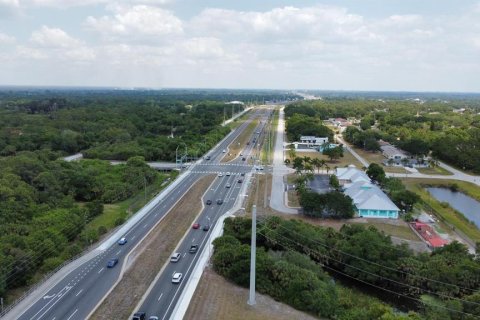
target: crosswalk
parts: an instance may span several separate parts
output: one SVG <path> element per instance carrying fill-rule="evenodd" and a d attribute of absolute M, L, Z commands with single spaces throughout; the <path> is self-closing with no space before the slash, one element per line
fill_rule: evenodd
<path fill-rule="evenodd" d="M 225 175 L 226 171 L 207 171 L 209 170 L 204 171 L 200 171 L 192 170 L 191 173 L 206 174 L 219 174 L 221 173 Z M 240 176 L 241 174 L 241 172 L 231 172 L 230 174 L 233 176 Z"/>
<path fill-rule="evenodd" d="M 196 166 L 220 166 L 237 167 L 247 167 L 252 168 L 253 166 L 253 165 L 238 163 L 218 163 L 213 162 L 209 163 L 202 163 L 194 165 Z"/>

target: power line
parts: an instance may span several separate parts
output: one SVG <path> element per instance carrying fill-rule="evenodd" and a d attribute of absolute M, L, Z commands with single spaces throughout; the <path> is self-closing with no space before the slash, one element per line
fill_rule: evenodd
<path fill-rule="evenodd" d="M 438 280 L 432 279 L 426 277 L 401 270 L 396 269 L 385 265 L 380 264 L 376 262 L 368 260 L 340 250 L 335 248 L 330 247 L 327 245 L 315 239 L 309 238 L 307 236 L 293 230 L 287 228 L 279 224 L 277 226 L 290 232 L 292 232 L 300 236 L 324 247 L 328 249 L 333 250 L 340 253 L 360 260 L 369 263 L 374 264 L 380 267 L 385 268 L 390 270 L 422 279 L 433 282 L 441 284 L 448 285 L 473 292 L 476 292 L 476 290 L 460 286 L 455 284 L 443 282 Z"/>
<path fill-rule="evenodd" d="M 408 299 L 419 302 L 424 303 L 422 300 L 399 293 L 376 285 L 361 279 L 359 279 L 350 275 L 335 269 L 326 265 L 321 266 L 324 267 L 335 272 L 343 275 L 347 277 L 363 283 L 381 290 L 388 292 L 397 296 L 401 296 Z M 462 314 L 472 316 L 475 318 L 480 319 L 480 317 L 477 315 L 453 309 L 443 306 L 438 305 L 434 307 L 436 307 L 444 309 L 453 312 L 461 313 Z M 281 243 L 277 243 L 287 250 L 293 252 L 298 252 Z M 267 235 L 259 231 L 259 233 L 266 238 L 273 241 L 274 239 L 269 238 Z"/>
<path fill-rule="evenodd" d="M 453 297 L 439 293 L 426 289 L 421 288 L 416 286 L 405 283 L 402 283 L 396 280 L 367 271 L 363 269 L 341 261 L 334 258 L 326 254 L 320 254 L 320 255 L 334 261 L 349 267 L 373 276 L 404 286 L 414 289 L 417 289 L 417 291 L 430 293 L 431 294 L 450 299 L 452 299 L 476 305 L 480 305 L 480 304 L 472 301 L 468 301 L 460 298 Z M 295 241 L 282 235 L 278 234 L 278 235 L 287 240 L 292 241 L 297 244 L 299 243 Z M 299 244 L 301 247 L 306 248 L 304 244 Z M 275 231 L 276 230 L 268 229 L 271 231 Z M 312 249 L 306 247 L 310 250 Z"/>

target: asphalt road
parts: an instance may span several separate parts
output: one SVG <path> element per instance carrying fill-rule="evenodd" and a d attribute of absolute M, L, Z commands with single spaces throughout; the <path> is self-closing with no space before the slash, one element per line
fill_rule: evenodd
<path fill-rule="evenodd" d="M 253 170 L 253 166 L 247 165 L 239 157 L 226 164 L 217 163 L 211 164 L 204 163 L 202 166 L 196 166 L 195 170 L 206 169 L 206 172 L 224 172 L 222 177 L 217 176 L 214 182 L 206 193 L 203 199 L 204 203 L 208 200 L 212 201 L 212 205 L 206 205 L 196 222 L 200 224 L 200 229 L 191 229 L 178 247 L 177 252 L 181 254 L 181 259 L 177 262 L 171 262 L 166 266 L 154 285 L 150 289 L 145 296 L 142 304 L 138 311 L 147 312 L 147 317 L 156 316 L 160 319 L 169 319 L 182 292 L 197 262 L 209 236 L 218 218 L 232 208 L 239 194 L 241 185 L 237 180 L 242 179 L 241 172 L 246 173 Z M 242 155 L 248 158 L 252 156 L 257 145 L 251 143 L 243 148 Z M 253 135 L 257 137 L 257 141 L 264 131 L 265 121 L 261 121 L 254 131 Z M 179 283 L 172 283 L 172 278 L 174 273 L 182 273 L 182 281 Z M 192 245 L 199 245 L 198 251 L 190 254 L 189 250 Z M 210 225 L 208 232 L 203 230 L 203 225 Z M 217 203 L 218 198 L 222 200 L 224 204 L 218 205 Z M 263 115 L 262 119 L 266 120 L 267 112 Z M 229 176 L 225 175 L 225 172 L 230 172 Z"/>
<path fill-rule="evenodd" d="M 251 167 L 236 163 L 226 165 L 218 163 L 223 155 L 223 151 L 248 125 L 250 121 L 246 121 L 215 148 L 208 153 L 212 159 L 204 165 L 194 165 L 190 170 L 190 174 L 146 215 L 125 234 L 128 241 L 125 245 L 115 244 L 98 254 L 69 273 L 38 300 L 21 314 L 14 315 L 16 319 L 27 319 L 38 320 L 42 319 L 57 320 L 66 320 L 85 319 L 118 279 L 124 259 L 131 250 L 145 235 L 176 203 L 196 180 L 205 175 L 214 172 L 225 172 L 229 171 L 237 173 L 250 171 Z M 219 207 L 215 202 L 201 215 L 205 219 L 210 218 L 213 224 L 220 213 L 226 211 L 233 203 L 232 199 L 238 194 L 237 181 L 237 176 L 233 175 L 215 182 L 216 187 L 208 192 L 214 199 L 224 197 L 225 203 Z M 201 230 L 195 230 L 203 236 L 189 235 L 181 247 L 183 253 L 189 245 L 188 241 L 201 244 L 207 233 Z M 192 255 L 189 260 L 184 256 L 177 265 L 180 271 L 180 266 L 186 266 L 184 277 L 188 277 L 188 272 L 196 255 Z M 113 268 L 107 268 L 107 262 L 113 258 L 118 258 L 120 262 Z M 169 304 L 173 305 L 178 295 L 174 293 Z M 250 118 L 258 117 L 262 111 L 256 111 Z M 232 188 L 225 188 L 225 183 L 232 183 Z M 165 301 L 171 296 L 165 290 Z M 177 285 L 177 289 L 182 287 Z"/>

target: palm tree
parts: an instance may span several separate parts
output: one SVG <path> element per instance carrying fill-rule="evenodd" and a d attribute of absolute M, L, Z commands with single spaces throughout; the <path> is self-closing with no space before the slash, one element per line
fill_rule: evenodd
<path fill-rule="evenodd" d="M 326 163 L 325 165 L 326 170 L 327 172 L 327 176 L 329 174 L 329 170 L 331 169 Z"/>
<path fill-rule="evenodd" d="M 313 158 L 315 159 L 311 159 L 313 160 L 311 161 L 314 166 L 317 170 L 318 174 L 321 167 L 322 167 L 322 163 L 320 159 L 318 158 Z"/>

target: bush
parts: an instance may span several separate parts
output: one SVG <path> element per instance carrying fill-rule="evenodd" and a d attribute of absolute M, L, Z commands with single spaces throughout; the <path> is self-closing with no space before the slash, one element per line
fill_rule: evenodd
<path fill-rule="evenodd" d="M 125 222 L 125 218 L 123 217 L 120 217 L 116 218 L 116 219 L 114 223 L 115 226 L 119 226 L 123 224 Z"/>
<path fill-rule="evenodd" d="M 107 233 L 108 230 L 107 229 L 105 226 L 102 225 L 98 227 L 97 232 L 99 236 L 100 236 Z"/>

